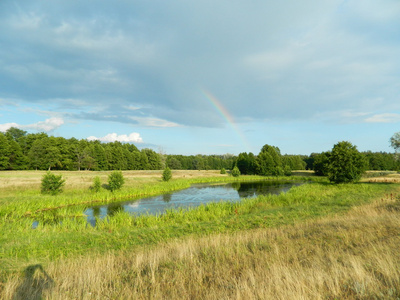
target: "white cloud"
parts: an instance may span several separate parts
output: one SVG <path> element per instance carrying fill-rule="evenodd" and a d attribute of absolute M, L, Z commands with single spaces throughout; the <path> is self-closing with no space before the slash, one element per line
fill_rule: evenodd
<path fill-rule="evenodd" d="M 61 118 L 57 117 L 53 117 L 51 118 L 44 120 L 46 121 L 41 121 L 33 124 L 25 125 L 21 125 L 16 123 L 12 123 L 0 124 L 0 131 L 6 132 L 9 128 L 14 127 L 22 129 L 33 129 L 39 131 L 43 131 L 47 132 L 52 131 L 58 128 L 62 125 L 64 124 L 64 120 Z"/>
<path fill-rule="evenodd" d="M 139 133 L 132 133 L 128 135 L 119 135 L 116 133 L 110 133 L 103 137 L 97 138 L 99 137 L 91 136 L 86 139 L 90 141 L 98 140 L 102 142 L 115 142 L 115 141 L 127 143 L 132 143 L 130 142 L 139 143 L 143 143 L 143 140 Z"/>
<path fill-rule="evenodd" d="M 7 123 L 5 124 L 0 124 L 0 131 L 3 132 L 7 131 L 9 128 L 14 127 L 21 128 L 19 127 L 21 126 L 16 123 Z"/>
<path fill-rule="evenodd" d="M 395 123 L 400 122 L 400 114 L 392 113 L 386 113 L 382 114 L 377 114 L 370 117 L 364 120 L 368 123 Z"/>

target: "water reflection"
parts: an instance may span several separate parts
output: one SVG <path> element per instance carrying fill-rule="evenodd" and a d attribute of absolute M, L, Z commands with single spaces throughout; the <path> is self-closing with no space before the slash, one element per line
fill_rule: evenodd
<path fill-rule="evenodd" d="M 172 194 L 168 193 L 168 194 L 161 195 L 163 196 L 163 201 L 167 203 L 171 201 L 172 198 Z"/>
<path fill-rule="evenodd" d="M 292 186 L 301 184 L 302 183 L 284 182 L 258 181 L 260 182 L 238 182 L 226 184 L 211 185 L 203 184 L 195 185 L 187 189 L 158 196 L 145 198 L 106 205 L 102 206 L 96 206 L 89 208 L 84 212 L 88 217 L 88 222 L 94 226 L 97 218 L 104 218 L 111 216 L 120 211 L 124 211 L 133 215 L 150 214 L 161 214 L 168 209 L 172 209 L 194 207 L 211 202 L 228 201 L 239 201 L 243 198 L 249 198 L 269 194 L 277 194 L 288 191 Z"/>

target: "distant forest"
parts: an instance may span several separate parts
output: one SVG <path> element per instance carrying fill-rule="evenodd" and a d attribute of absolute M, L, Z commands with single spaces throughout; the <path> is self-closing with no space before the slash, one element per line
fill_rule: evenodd
<path fill-rule="evenodd" d="M 231 154 L 217 155 L 170 155 L 158 153 L 151 149 L 144 149 L 140 150 L 133 144 L 116 142 L 104 143 L 97 141 L 79 140 L 74 138 L 68 139 L 61 137 L 50 136 L 45 133 L 28 133 L 23 130 L 13 127 L 4 132 L 0 132 L 0 170 L 94 170 L 98 171 L 107 170 L 160 170 L 168 166 L 170 169 L 183 170 L 219 170 L 223 169 L 230 170 L 236 165 L 242 174 L 279 175 L 290 175 L 291 170 L 319 170 L 327 153 L 313 153 L 309 155 L 281 155 L 279 148 L 274 146 L 265 145 L 258 155 L 244 152 L 236 156 Z M 392 153 L 380 152 L 363 152 L 368 164 L 368 170 L 400 170 L 400 165 L 396 155 Z"/>

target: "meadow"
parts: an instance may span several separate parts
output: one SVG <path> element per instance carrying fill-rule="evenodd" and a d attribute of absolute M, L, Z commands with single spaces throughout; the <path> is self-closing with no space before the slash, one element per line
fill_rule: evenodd
<path fill-rule="evenodd" d="M 107 172 L 57 172 L 67 179 L 64 193 L 57 196 L 40 195 L 40 180 L 44 172 L 0 172 L 0 174 L 0 280 L 0 299 L 49 299 L 273 299 L 400 299 L 400 255 L 398 249 L 400 238 L 400 188 L 394 173 L 387 177 L 372 176 L 357 184 L 335 185 L 328 183 L 326 179 L 308 176 L 305 172 L 288 180 L 306 180 L 310 183 L 298 186 L 283 194 L 262 196 L 235 203 L 211 203 L 195 209 L 170 211 L 160 216 L 131 216 L 123 212 L 118 213 L 108 220 L 99 221 L 96 227 L 89 226 L 81 215 L 85 203 L 114 201 L 127 197 L 138 197 L 184 188 L 195 182 L 227 182 L 237 180 L 270 180 L 264 177 L 242 176 L 236 179 L 215 171 L 174 171 L 172 182 L 161 182 L 161 171 L 125 171 L 126 185 L 116 194 L 105 190 L 94 194 L 90 189 L 94 177 L 99 176 L 106 183 Z M 32 220 L 41 218 L 37 228 L 32 230 Z"/>

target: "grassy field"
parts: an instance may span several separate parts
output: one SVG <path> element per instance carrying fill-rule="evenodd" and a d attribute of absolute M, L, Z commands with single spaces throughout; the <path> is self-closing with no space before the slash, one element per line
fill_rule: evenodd
<path fill-rule="evenodd" d="M 294 188 L 285 194 L 266 196 L 245 200 L 240 203 L 214 203 L 190 210 L 171 211 L 162 216 L 144 216 L 134 218 L 124 213 L 115 214 L 109 221 L 99 222 L 95 228 L 88 226 L 84 218 L 68 218 L 69 210 L 49 214 L 38 228 L 32 229 L 30 216 L 24 217 L 23 211 L 69 203 L 67 198 L 73 198 L 72 203 L 94 198 L 89 189 L 93 177 L 99 175 L 105 183 L 108 172 L 60 172 L 67 180 L 64 196 L 51 197 L 39 195 L 41 174 L 36 172 L 1 172 L 0 177 L 1 191 L 0 206 L 0 299 L 60 299 L 287 299 L 400 299 L 400 255 L 398 250 L 400 243 L 400 185 L 373 176 L 360 184 L 332 185 L 321 179 Z M 161 171 L 147 172 L 123 172 L 127 182 L 120 197 L 152 187 L 148 192 L 156 193 L 162 184 L 172 188 L 199 181 L 225 181 L 233 179 L 216 171 L 173 172 L 174 180 L 170 183 L 161 183 Z M 102 192 L 98 197 L 105 197 L 108 192 Z M 255 178 L 241 177 L 241 181 Z"/>

